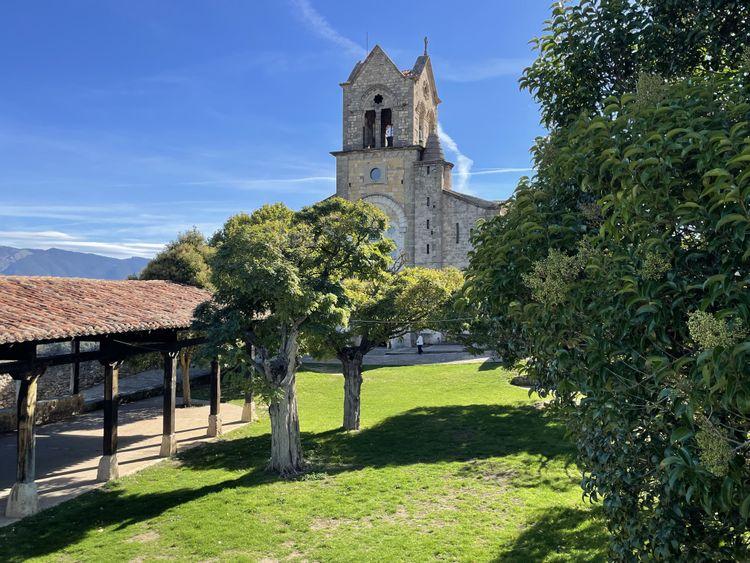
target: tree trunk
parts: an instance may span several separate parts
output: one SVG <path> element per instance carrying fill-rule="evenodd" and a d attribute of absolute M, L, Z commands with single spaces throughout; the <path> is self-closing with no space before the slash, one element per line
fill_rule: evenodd
<path fill-rule="evenodd" d="M 362 383 L 362 364 L 363 358 L 360 353 L 353 354 L 342 356 L 341 360 L 344 378 L 344 404 L 343 427 L 346 430 L 359 430 L 360 426 L 361 385 Z"/>
<path fill-rule="evenodd" d="M 303 464 L 296 393 L 296 377 L 292 376 L 288 384 L 280 387 L 280 395 L 270 402 L 269 409 L 269 414 L 271 422 L 271 433 L 272 451 L 270 469 L 279 473 L 283 476 L 297 475 L 302 469 Z"/>
<path fill-rule="evenodd" d="M 191 407 L 192 405 L 191 401 L 190 378 L 190 363 L 192 354 L 192 350 L 186 348 L 181 351 L 179 355 L 182 375 L 182 403 L 184 407 Z"/>

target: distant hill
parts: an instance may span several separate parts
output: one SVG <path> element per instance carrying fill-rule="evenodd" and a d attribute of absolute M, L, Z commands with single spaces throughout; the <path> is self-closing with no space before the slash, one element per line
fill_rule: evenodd
<path fill-rule="evenodd" d="M 28 275 L 93 278 L 100 279 L 125 279 L 130 275 L 139 273 L 148 263 L 147 259 L 136 257 L 124 259 L 119 259 L 88 253 L 69 251 L 53 248 L 47 250 L 31 249 L 19 249 L 0 245 L 0 274 L 11 275 Z"/>

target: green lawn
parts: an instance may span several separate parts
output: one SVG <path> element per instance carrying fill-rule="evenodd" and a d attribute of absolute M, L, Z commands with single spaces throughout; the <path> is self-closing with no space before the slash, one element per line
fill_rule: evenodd
<path fill-rule="evenodd" d="M 302 479 L 284 481 L 264 471 L 270 443 L 268 419 L 230 434 L 222 441 L 189 450 L 178 457 L 4 529 L 0 529 L 0 559 L 17 561 L 35 558 L 62 560 L 205 560 L 414 561 L 435 560 L 492 561 L 603 561 L 607 539 L 597 509 L 582 501 L 571 447 L 566 443 L 562 428 L 544 415 L 536 399 L 508 383 L 509 373 L 486 364 L 468 364 L 368 369 L 363 387 L 363 429 L 357 433 L 341 432 L 342 377 L 331 373 L 300 372 L 298 383 L 303 445 L 311 469 Z"/>

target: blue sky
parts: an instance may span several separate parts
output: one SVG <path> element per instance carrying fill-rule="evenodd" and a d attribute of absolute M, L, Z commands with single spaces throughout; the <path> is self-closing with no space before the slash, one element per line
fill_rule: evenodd
<path fill-rule="evenodd" d="M 164 243 L 194 225 L 210 235 L 229 215 L 279 200 L 296 209 L 335 192 L 333 151 L 341 147 L 341 93 L 339 85 L 365 52 L 367 34 L 370 48 L 378 42 L 400 68 L 410 68 L 423 47 L 422 38 L 427 35 L 442 104 L 438 112 L 447 157 L 457 163 L 455 185 L 486 199 L 506 199 L 530 164 L 529 147 L 542 130 L 534 101 L 517 86 L 517 77 L 534 56 L 527 41 L 540 34 L 551 0 L 497 0 L 453 2 L 437 0 L 430 2 L 302 0 L 103 0 L 52 2 L 37 0 L 4 1 L 0 21 L 0 245 L 35 248 L 55 247 L 117 256 L 152 256 Z"/>

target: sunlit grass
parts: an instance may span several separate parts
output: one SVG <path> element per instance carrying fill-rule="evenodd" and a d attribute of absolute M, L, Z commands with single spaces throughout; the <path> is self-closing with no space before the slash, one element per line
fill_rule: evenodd
<path fill-rule="evenodd" d="M 0 531 L 0 559 L 18 561 L 33 558 L 68 560 L 200 560 L 421 561 L 438 559 L 472 561 L 591 561 L 604 559 L 606 538 L 596 510 L 582 501 L 571 447 L 565 442 L 562 428 L 547 417 L 525 390 L 508 385 L 509 374 L 489 364 L 462 364 L 370 369 L 364 373 L 362 431 L 353 434 L 341 431 L 342 380 L 338 374 L 302 372 L 298 384 L 303 443 L 310 470 L 300 479 L 284 481 L 264 471 L 270 444 L 268 419 L 231 433 L 222 441 L 185 452 L 181 456 Z"/>

